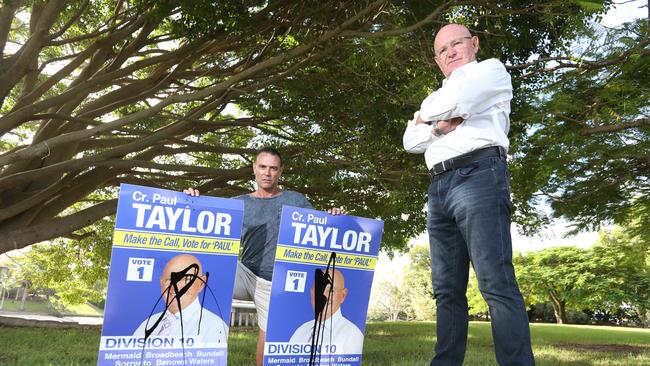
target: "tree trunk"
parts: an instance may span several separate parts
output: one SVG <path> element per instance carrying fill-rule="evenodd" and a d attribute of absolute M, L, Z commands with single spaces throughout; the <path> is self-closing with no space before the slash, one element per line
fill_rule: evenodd
<path fill-rule="evenodd" d="M 549 291 L 549 297 L 553 306 L 557 324 L 568 324 L 567 317 L 566 319 L 565 301 L 560 299 L 554 291 Z"/>
<path fill-rule="evenodd" d="M 21 311 L 25 311 L 25 304 L 27 295 L 27 291 L 29 287 L 29 284 L 26 280 L 23 285 L 23 291 L 22 296 L 20 309 Z"/>

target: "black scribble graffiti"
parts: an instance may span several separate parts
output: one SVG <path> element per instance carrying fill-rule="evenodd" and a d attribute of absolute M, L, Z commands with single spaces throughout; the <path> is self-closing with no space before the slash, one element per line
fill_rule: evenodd
<path fill-rule="evenodd" d="M 325 270 L 315 269 L 314 300 L 314 324 L 311 338 L 309 366 L 315 366 L 317 361 L 320 366 L 321 349 L 324 338 L 324 319 L 328 319 L 326 315 L 329 309 L 330 313 L 329 321 L 332 322 L 331 316 L 334 287 L 334 276 L 336 257 L 336 253 L 332 252 L 329 259 L 328 264 Z M 332 332 L 332 327 L 330 326 L 329 344 L 331 345 Z"/>
<path fill-rule="evenodd" d="M 201 330 L 201 322 L 203 318 L 203 312 L 206 294 L 209 291 L 217 307 L 218 315 L 223 320 L 221 308 L 217 299 L 208 282 L 210 277 L 210 273 L 205 271 L 205 281 L 200 274 L 200 268 L 197 263 L 193 263 L 180 271 L 170 273 L 169 284 L 162 292 L 156 301 L 146 321 L 144 339 L 140 360 L 140 366 L 144 358 L 144 354 L 147 344 L 146 340 L 150 338 L 155 331 L 159 329 L 160 325 L 168 311 L 171 304 L 175 302 L 178 309 L 181 331 L 181 336 L 180 340 L 182 348 L 183 358 L 183 365 L 187 364 L 185 348 L 186 343 L 184 326 L 183 313 L 181 303 L 181 299 L 194 284 L 198 280 L 204 284 L 204 288 L 200 303 L 199 321 L 197 335 L 199 335 Z M 163 297 L 165 305 L 164 309 L 150 327 L 149 321 L 154 314 Z M 224 329 L 224 334 L 227 334 L 227 329 Z"/>

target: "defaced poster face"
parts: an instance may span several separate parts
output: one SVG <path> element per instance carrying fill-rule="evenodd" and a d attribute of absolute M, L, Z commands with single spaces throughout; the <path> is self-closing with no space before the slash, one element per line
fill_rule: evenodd
<path fill-rule="evenodd" d="M 345 215 L 332 216 L 324 212 L 288 206 L 283 206 L 273 279 L 264 358 L 264 365 L 343 365 L 354 366 L 361 365 L 364 334 L 369 297 L 383 229 L 383 221 Z"/>
<path fill-rule="evenodd" d="M 226 365 L 228 329 L 237 259 L 240 243 L 243 214 L 243 201 L 211 197 L 193 197 L 179 192 L 133 185 L 123 184 L 120 188 L 114 235 L 104 320 L 99 351 L 98 366 L 195 364 Z"/>

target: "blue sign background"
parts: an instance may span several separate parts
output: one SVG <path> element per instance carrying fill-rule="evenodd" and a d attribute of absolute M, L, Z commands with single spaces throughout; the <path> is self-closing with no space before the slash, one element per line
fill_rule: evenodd
<path fill-rule="evenodd" d="M 121 184 L 120 189 L 115 228 L 130 230 L 141 230 L 162 233 L 196 235 L 196 232 L 183 232 L 180 228 L 180 218 L 175 230 L 157 229 L 151 230 L 135 227 L 137 210 L 132 207 L 132 203 L 155 204 L 163 206 L 178 208 L 188 208 L 193 212 L 199 212 L 205 210 L 214 210 L 225 213 L 231 214 L 232 220 L 231 225 L 231 230 L 229 235 L 220 235 L 220 237 L 238 240 L 241 236 L 243 216 L 243 201 L 239 200 L 205 196 L 191 196 L 182 192 L 127 184 Z M 155 194 L 164 197 L 168 200 L 176 200 L 176 204 L 168 204 L 157 202 L 152 202 Z M 197 215 L 192 215 L 189 223 L 191 227 L 196 227 Z M 141 196 L 142 194 L 147 195 L 143 199 Z M 133 198 L 142 198 L 141 200 L 137 200 Z"/>
<path fill-rule="evenodd" d="M 109 287 L 105 309 L 102 336 L 132 335 L 141 322 L 152 314 L 166 310 L 163 298 L 154 309 L 154 305 L 161 295 L 159 279 L 164 267 L 171 258 L 181 253 L 181 251 L 158 251 L 124 248 L 114 248 L 112 253 L 109 280 Z M 205 297 L 204 308 L 220 316 L 225 322 L 229 323 L 233 289 L 235 265 L 231 263 L 232 259 L 222 255 L 195 253 L 190 253 L 198 258 L 203 267 L 203 272 L 209 272 L 208 285 L 214 294 L 214 299 L 207 287 L 202 291 L 208 291 Z M 144 258 L 151 258 L 155 261 L 152 282 L 125 281 L 127 271 L 128 261 L 131 257 Z M 198 300 L 201 301 L 202 293 Z"/>
<path fill-rule="evenodd" d="M 203 301 L 204 308 L 221 317 L 225 324 L 229 325 L 234 281 L 243 216 L 243 201 L 203 196 L 195 197 L 179 192 L 133 185 L 122 184 L 120 190 L 107 294 L 98 365 L 115 365 L 116 361 L 109 356 L 139 351 L 130 351 L 125 348 L 105 349 L 103 340 L 112 337 L 131 337 L 138 326 L 151 315 L 165 310 L 165 298 L 161 299 L 154 308 L 161 295 L 160 277 L 167 262 L 172 258 L 183 253 L 194 255 L 201 263 L 203 275 L 209 273 L 207 284 L 199 294 L 198 301 Z M 137 209 L 134 204 L 163 206 L 162 212 L 176 212 L 178 216 L 174 230 L 169 230 L 170 219 L 153 220 L 158 223 L 149 228 L 136 227 Z M 229 215 L 229 232 L 224 231 L 219 234 L 202 234 L 191 228 L 197 228 L 197 218 L 201 212 L 212 217 L 221 214 Z M 153 259 L 153 268 L 148 268 L 150 280 L 127 280 L 130 258 Z M 183 239 L 214 244 L 215 242 L 224 243 L 224 248 L 214 249 L 211 245 L 204 249 L 178 246 L 153 246 L 149 243 L 162 238 L 171 241 L 176 238 L 182 243 Z M 180 354 L 180 358 L 171 352 L 160 358 L 167 361 L 191 358 L 214 360 L 216 365 L 226 365 L 226 351 L 216 352 L 211 356 L 199 357 L 192 353 Z M 134 244 L 124 239 L 126 234 L 144 238 Z M 187 215 L 186 225 L 190 230 L 183 231 L 182 215 Z M 185 350 L 197 351 L 186 345 Z M 145 213 L 149 215 L 153 212 L 149 208 Z M 215 349 L 201 349 L 207 353 Z M 154 351 L 166 351 L 157 347 Z"/>
<path fill-rule="evenodd" d="M 314 283 L 315 271 L 318 268 L 325 270 L 328 261 L 316 263 L 312 260 L 283 258 L 283 251 L 287 248 L 294 248 L 299 251 L 322 252 L 328 256 L 333 250 L 339 256 L 351 255 L 355 257 L 372 258 L 375 262 L 378 255 L 383 227 L 383 221 L 345 215 L 333 216 L 320 211 L 287 206 L 283 206 L 278 245 L 274 270 L 266 340 L 267 344 L 264 360 L 265 364 L 277 364 L 277 358 L 292 365 L 305 365 L 304 358 L 269 353 L 269 344 L 287 344 L 298 327 L 314 318 L 314 311 L 311 302 L 310 290 Z M 374 265 L 370 268 L 347 266 L 338 264 L 334 267 L 342 273 L 348 293 L 340 309 L 343 316 L 357 326 L 363 334 L 365 327 L 368 304 L 374 271 Z M 338 229 L 334 244 L 340 246 L 344 232 L 350 231 L 370 233 L 371 237 L 367 251 L 358 250 L 356 246 L 350 250 L 331 247 L 331 236 L 324 240 L 314 240 L 313 236 L 305 240 L 306 225 L 321 226 L 321 234 L 329 228 Z M 288 270 L 306 272 L 307 276 L 303 292 L 285 291 Z M 360 354 L 357 362 L 340 363 L 338 364 L 360 365 Z M 296 236 L 296 230 L 301 234 Z M 321 365 L 328 365 L 326 361 Z M 276 359 L 269 363 L 271 358 Z"/>

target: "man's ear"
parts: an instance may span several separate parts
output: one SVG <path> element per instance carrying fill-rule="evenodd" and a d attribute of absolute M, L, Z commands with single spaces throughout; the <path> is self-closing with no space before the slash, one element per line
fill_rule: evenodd
<path fill-rule="evenodd" d="M 348 294 L 348 288 L 344 288 L 342 291 L 342 297 L 341 302 L 344 302 Z"/>
<path fill-rule="evenodd" d="M 439 70 L 442 70 L 444 65 L 443 61 L 438 59 L 438 57 L 434 57 L 434 61 L 435 61 L 439 68 Z"/>
<path fill-rule="evenodd" d="M 204 276 L 199 276 L 195 281 L 199 283 L 199 287 L 197 292 L 199 292 L 205 287 L 205 283 L 207 280 L 207 276 L 203 275 Z"/>
<path fill-rule="evenodd" d="M 471 43 L 472 41 L 472 45 L 476 53 L 477 52 L 478 52 L 480 48 L 479 45 L 479 38 L 476 36 L 472 36 Z"/>

